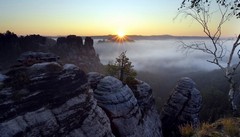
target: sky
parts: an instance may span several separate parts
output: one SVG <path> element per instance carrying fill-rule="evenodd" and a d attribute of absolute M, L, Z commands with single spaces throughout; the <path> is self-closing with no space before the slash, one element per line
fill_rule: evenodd
<path fill-rule="evenodd" d="M 182 36 L 200 36 L 204 35 L 199 25 L 190 18 L 177 17 L 174 21 L 181 3 L 181 0 L 0 0 L 0 33 L 6 32 L 7 29 L 19 35 L 36 34 L 47 36 L 56 36 L 73 34 L 83 36 L 88 36 L 105 35 L 121 33 L 129 35 L 164 35 L 166 34 Z M 234 36 L 240 33 L 240 27 L 236 27 L 240 20 L 234 19 L 227 22 L 224 27 L 223 32 L 224 36 Z"/>

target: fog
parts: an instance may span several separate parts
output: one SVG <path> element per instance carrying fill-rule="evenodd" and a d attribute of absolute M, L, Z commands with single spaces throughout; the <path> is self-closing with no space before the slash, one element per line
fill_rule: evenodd
<path fill-rule="evenodd" d="M 219 68 L 217 66 L 206 61 L 206 60 L 211 58 L 211 56 L 205 54 L 199 51 L 197 51 L 187 54 L 180 49 L 181 43 L 177 40 L 138 40 L 134 42 L 120 43 L 98 43 L 96 39 L 94 46 L 96 51 L 99 56 L 102 63 L 106 64 L 110 61 L 115 61 L 115 58 L 119 56 L 122 51 L 127 51 L 127 57 L 129 57 L 131 62 L 133 63 L 134 67 L 137 71 L 145 71 L 154 72 L 162 70 L 169 70 L 176 69 L 189 72 L 195 72 L 201 70 L 208 71 Z M 188 43 L 200 40 L 183 40 L 183 42 Z M 233 41 L 228 41 L 226 47 L 230 47 L 228 45 L 232 44 Z"/>
<path fill-rule="evenodd" d="M 202 120 L 209 120 L 213 121 L 220 117 L 224 109 L 224 113 L 230 112 L 230 106 L 226 103 L 221 102 L 228 102 L 227 96 L 229 88 L 228 84 L 223 74 L 216 65 L 210 63 L 205 60 L 211 59 L 211 56 L 205 54 L 199 51 L 192 52 L 186 55 L 180 48 L 181 42 L 172 39 L 170 40 L 138 40 L 134 42 L 130 43 L 125 43 L 121 44 L 117 43 L 97 43 L 96 39 L 94 46 L 96 51 L 99 55 L 100 59 L 103 64 L 106 64 L 110 61 L 115 61 L 115 58 L 119 56 L 122 51 L 127 51 L 127 57 L 129 57 L 134 66 L 134 69 L 137 70 L 137 78 L 138 78 L 148 83 L 152 87 L 154 96 L 159 112 L 161 111 L 163 105 L 167 100 L 173 88 L 178 80 L 182 77 L 186 76 L 192 78 L 196 83 L 198 88 L 203 96 L 203 108 L 201 112 L 200 116 Z M 226 55 L 228 54 L 234 41 L 227 41 L 225 47 L 227 52 Z M 188 43 L 199 41 L 199 40 L 190 39 L 192 40 L 183 40 L 183 42 Z M 237 80 L 235 81 L 240 81 L 240 76 L 236 76 Z M 237 62 L 237 56 L 233 62 Z M 223 58 L 223 61 L 226 61 L 226 58 Z M 206 43 L 211 44 L 207 40 Z M 217 100 L 221 100 L 220 102 Z"/>

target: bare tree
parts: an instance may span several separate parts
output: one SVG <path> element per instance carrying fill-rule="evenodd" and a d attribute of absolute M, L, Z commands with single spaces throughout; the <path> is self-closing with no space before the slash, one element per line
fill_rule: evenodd
<path fill-rule="evenodd" d="M 229 52 L 225 44 L 225 40 L 222 37 L 222 29 L 225 23 L 234 17 L 240 18 L 240 11 L 239 13 L 240 5 L 240 0 L 183 0 L 181 7 L 179 8 L 179 12 L 178 16 L 183 15 L 186 17 L 191 17 L 195 21 L 202 27 L 203 31 L 210 40 L 211 44 L 204 42 L 196 42 L 192 44 L 189 44 L 182 42 L 181 48 L 186 52 L 193 51 L 201 51 L 211 56 L 211 58 L 207 61 L 218 66 L 223 72 L 229 84 L 229 100 L 231 103 L 234 115 L 237 114 L 237 110 L 238 110 L 236 102 L 236 97 L 238 93 L 238 82 L 234 81 L 234 76 L 236 75 L 236 71 L 239 67 L 240 63 L 240 52 L 239 48 L 240 42 L 240 34 L 236 37 Z M 213 27 L 211 24 L 211 18 L 218 16 L 218 24 Z M 213 6 L 218 8 L 212 12 Z M 237 57 L 237 62 L 236 60 Z"/>

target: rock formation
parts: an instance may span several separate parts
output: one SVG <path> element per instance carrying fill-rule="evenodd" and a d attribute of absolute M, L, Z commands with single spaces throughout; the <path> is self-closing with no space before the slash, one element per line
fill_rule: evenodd
<path fill-rule="evenodd" d="M 51 53 L 35 52 L 27 51 L 29 52 L 26 52 L 22 53 L 18 59 L 17 58 L 18 62 L 19 62 L 23 65 L 31 65 L 37 63 L 45 62 L 58 61 L 60 59 L 58 55 L 57 57 L 56 55 Z"/>
<path fill-rule="evenodd" d="M 79 67 L 86 72 L 90 72 L 95 71 L 101 72 L 102 70 L 103 65 L 100 62 L 100 60 L 94 49 L 93 45 L 94 43 L 92 38 L 90 37 L 86 37 L 83 46 L 83 42 L 82 37 L 77 36 L 73 35 L 70 35 L 66 37 L 62 37 L 58 38 L 57 43 L 52 49 L 53 53 L 54 53 L 60 56 L 63 63 L 69 63 L 77 65 Z"/>
<path fill-rule="evenodd" d="M 85 40 L 84 45 L 90 47 L 92 47 L 94 43 L 93 39 L 90 37 L 86 37 Z"/>
<path fill-rule="evenodd" d="M 12 69 L 6 73 L 6 76 L 1 74 L 2 79 L 4 79 L 4 85 L 0 87 L 0 137 L 25 136 L 65 136 L 74 137 L 78 136 L 80 137 L 84 136 L 89 137 L 110 137 L 114 136 L 111 131 L 110 122 L 106 114 L 98 105 L 87 85 L 87 78 L 84 72 L 74 65 L 68 64 L 63 66 L 56 62 L 44 62 L 34 64 L 31 66 L 22 66 Z"/>
<path fill-rule="evenodd" d="M 79 46 L 83 46 L 83 42 L 82 37 L 74 35 L 69 35 L 66 37 L 59 37 L 57 40 L 57 45 L 70 45 L 73 46 L 71 45 Z"/>
<path fill-rule="evenodd" d="M 9 31 L 5 33 L 0 33 L 0 69 L 7 69 L 11 66 L 16 64 L 16 60 L 20 55 L 29 51 L 38 52 L 38 53 L 43 52 L 53 53 L 57 55 L 61 58 L 61 62 L 64 64 L 69 63 L 74 64 L 81 68 L 83 71 L 87 72 L 96 71 L 101 72 L 103 67 L 98 56 L 95 51 L 93 46 L 94 42 L 91 37 L 86 37 L 83 45 L 83 38 L 79 36 L 73 35 L 69 35 L 65 37 L 60 37 L 56 40 L 38 35 L 34 35 L 22 36 L 19 37 L 15 34 Z M 30 57 L 29 60 L 33 60 Z"/>
<path fill-rule="evenodd" d="M 47 62 L 35 62 L 31 65 L 18 65 L 2 74 L 0 74 L 0 137 L 26 136 L 27 137 L 34 136 L 87 137 L 103 137 L 126 136 L 137 137 L 141 136 L 152 137 L 161 137 L 161 124 L 159 116 L 155 108 L 154 100 L 153 100 L 150 86 L 144 82 L 140 81 L 136 84 L 134 90 L 130 88 L 114 77 L 109 76 L 105 77 L 101 73 L 92 72 L 87 75 L 77 66 L 72 64 L 62 65 L 55 61 Z M 39 56 L 40 60 L 44 60 L 45 56 Z M 92 90 L 89 88 L 91 86 Z"/>
<path fill-rule="evenodd" d="M 188 123 L 193 125 L 195 127 L 199 126 L 199 113 L 202 103 L 202 96 L 201 96 L 199 91 L 196 87 L 196 84 L 189 78 L 185 77 L 180 79 L 175 87 L 172 92 L 166 104 L 165 104 L 161 113 L 161 118 L 163 130 L 163 134 L 165 137 L 169 136 L 171 137 L 173 133 L 174 134 L 178 134 L 173 132 L 178 131 L 178 126 Z"/>
<path fill-rule="evenodd" d="M 25 137 L 36 136 L 43 136 L 96 137 L 155 137 L 162 137 L 162 130 L 164 134 L 164 137 L 177 135 L 178 126 L 182 124 L 189 123 L 196 127 L 199 125 L 199 112 L 201 107 L 202 99 L 199 91 L 197 90 L 196 85 L 190 78 L 184 78 L 180 79 L 163 109 L 160 117 L 155 107 L 155 102 L 152 96 L 152 88 L 146 83 L 138 79 L 133 80 L 130 86 L 111 76 L 105 76 L 96 72 L 91 72 L 86 75 L 82 68 L 76 65 L 59 63 L 59 57 L 53 54 L 38 52 L 27 52 L 18 59 L 21 64 L 0 73 L 0 137 L 27 136 Z M 24 63 L 29 61 L 29 57 L 32 61 L 28 64 Z"/>
<path fill-rule="evenodd" d="M 103 78 L 98 82 L 97 82 L 100 78 L 99 76 L 95 75 L 99 79 L 93 82 L 98 83 L 97 87 L 94 91 L 94 96 L 97 100 L 98 105 L 106 112 L 111 122 L 112 132 L 113 130 L 114 135 L 121 137 L 129 137 L 127 136 L 136 137 L 143 136 L 160 137 L 162 136 L 161 131 L 161 124 L 158 113 L 155 108 L 155 104 L 150 100 L 153 100 L 151 94 L 151 90 L 150 86 L 143 82 L 138 84 L 135 92 L 138 96 L 139 102 L 133 92 L 128 86 L 123 84 L 122 82 L 117 79 L 113 77 L 109 76 Z M 151 102 L 147 102 L 148 99 Z"/>

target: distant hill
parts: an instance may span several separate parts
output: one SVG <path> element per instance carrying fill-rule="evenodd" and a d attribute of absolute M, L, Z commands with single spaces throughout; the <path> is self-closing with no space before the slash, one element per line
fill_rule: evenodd
<path fill-rule="evenodd" d="M 208 39 L 208 37 L 200 36 L 181 36 L 165 35 L 152 35 L 148 36 L 140 35 L 127 35 L 130 39 L 137 40 L 158 40 L 173 39 Z M 92 36 L 93 39 L 107 39 L 114 36 L 115 35 L 105 35 L 101 36 Z"/>

